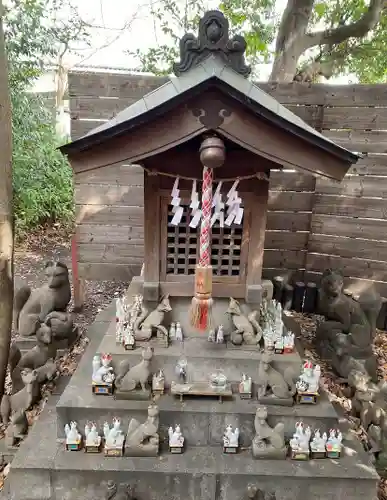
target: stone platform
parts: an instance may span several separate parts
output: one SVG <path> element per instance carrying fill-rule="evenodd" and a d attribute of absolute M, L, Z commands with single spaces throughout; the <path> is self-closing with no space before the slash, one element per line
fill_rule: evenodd
<path fill-rule="evenodd" d="M 96 421 L 99 428 L 114 417 L 120 417 L 124 432 L 133 416 L 143 423 L 146 417 L 148 401 L 119 401 L 110 396 L 94 396 L 91 391 L 91 365 L 95 352 L 111 351 L 115 363 L 128 356 L 132 359 L 131 366 L 140 360 L 141 349 L 126 351 L 115 343 L 114 305 L 99 315 L 87 334 L 91 341 L 76 371 L 55 408 L 46 408 L 15 458 L 7 482 L 7 500 L 105 500 L 106 481 L 134 484 L 137 500 L 244 500 L 247 484 L 255 484 L 269 493 L 275 492 L 276 500 L 359 499 L 375 500 L 378 477 L 358 441 L 347 442 L 343 457 L 337 460 L 313 460 L 305 463 L 288 460 L 253 460 L 250 448 L 254 432 L 254 416 L 258 403 L 256 399 L 242 401 L 236 392 L 232 399 L 219 403 L 216 399 L 188 398 L 182 402 L 168 393 L 157 398 L 160 411 L 160 456 L 155 458 L 107 457 L 80 452 L 66 452 L 64 448 L 64 424 L 76 419 L 81 433 L 86 421 Z M 175 343 L 169 348 L 155 347 L 153 370 L 163 367 L 167 383 L 175 380 L 174 367 L 181 354 L 188 359 L 188 376 L 202 380 L 215 369 L 222 368 L 235 387 L 244 371 L 255 380 L 260 356 L 258 349 L 237 349 L 226 346 L 210 346 L 202 335 L 189 335 L 183 344 Z M 298 420 L 313 427 L 327 430 L 338 423 L 338 418 L 327 396 L 323 393 L 317 405 L 297 405 L 292 407 L 268 406 L 269 425 L 284 421 L 286 437 L 290 437 Z M 222 435 L 227 424 L 240 427 L 242 451 L 236 455 L 224 455 L 222 451 Z M 183 455 L 171 455 L 167 450 L 167 427 L 179 423 L 186 438 L 186 449 Z M 274 365 L 281 373 L 289 366 L 299 367 L 302 360 L 298 353 L 287 355 L 275 355 Z"/>

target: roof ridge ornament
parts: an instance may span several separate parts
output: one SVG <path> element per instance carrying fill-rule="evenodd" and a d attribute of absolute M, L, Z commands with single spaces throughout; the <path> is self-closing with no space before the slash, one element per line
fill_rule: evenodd
<path fill-rule="evenodd" d="M 244 77 L 248 77 L 251 72 L 251 67 L 246 65 L 244 56 L 247 46 L 245 39 L 239 35 L 229 38 L 229 22 L 221 11 L 211 10 L 206 12 L 199 22 L 199 32 L 197 37 L 190 33 L 184 35 L 180 41 L 180 62 L 174 64 L 173 69 L 175 75 L 178 76 L 196 66 L 212 54 L 217 55 L 225 64 Z"/>

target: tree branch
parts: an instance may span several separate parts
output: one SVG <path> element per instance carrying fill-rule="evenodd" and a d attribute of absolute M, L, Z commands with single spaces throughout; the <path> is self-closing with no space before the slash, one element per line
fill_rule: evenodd
<path fill-rule="evenodd" d="M 344 25 L 333 29 L 328 29 L 312 33 L 305 34 L 305 50 L 318 45 L 336 45 L 350 38 L 362 38 L 375 27 L 379 20 L 384 7 L 385 0 L 370 0 L 369 8 L 360 19 L 348 25 Z"/>

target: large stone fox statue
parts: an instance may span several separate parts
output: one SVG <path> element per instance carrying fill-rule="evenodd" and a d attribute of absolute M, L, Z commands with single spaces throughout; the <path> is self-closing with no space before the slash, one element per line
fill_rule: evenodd
<path fill-rule="evenodd" d="M 71 299 L 71 290 L 68 269 L 66 265 L 60 262 L 55 263 L 50 261 L 46 263 L 45 273 L 48 278 L 48 282 L 39 288 L 33 289 L 27 286 L 22 287 L 15 295 L 14 304 L 14 316 L 15 328 L 18 333 L 23 336 L 30 336 L 35 334 L 41 323 L 44 322 L 48 314 L 54 311 L 65 311 Z"/>

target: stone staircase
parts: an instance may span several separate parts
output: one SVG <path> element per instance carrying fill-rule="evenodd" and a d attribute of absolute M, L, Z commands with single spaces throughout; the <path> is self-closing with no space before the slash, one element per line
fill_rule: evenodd
<path fill-rule="evenodd" d="M 360 443 L 348 433 L 343 455 L 339 460 L 324 459 L 299 462 L 288 460 L 253 460 L 249 447 L 254 436 L 254 416 L 258 404 L 256 400 L 241 400 L 238 394 L 222 403 L 206 398 L 186 399 L 182 402 L 167 394 L 157 400 L 160 410 L 160 454 L 157 458 L 106 457 L 102 454 L 86 454 L 82 452 L 66 452 L 64 446 L 64 425 L 74 419 L 82 433 L 85 421 L 96 421 L 100 428 L 104 422 L 119 416 L 124 431 L 132 417 L 144 422 L 147 413 L 148 401 L 119 401 L 110 396 L 94 396 L 91 391 L 91 374 L 92 358 L 96 352 L 111 352 L 115 364 L 128 355 L 132 360 L 131 366 L 140 360 L 140 350 L 126 351 L 115 343 L 114 305 L 98 315 L 88 334 L 91 342 L 76 371 L 56 405 L 47 407 L 16 455 L 7 482 L 7 499 L 16 500 L 104 500 L 107 480 L 135 485 L 136 500 L 242 500 L 246 498 L 246 488 L 250 483 L 269 493 L 275 493 L 277 500 L 313 500 L 376 499 L 378 477 Z M 233 385 L 239 381 L 242 372 L 256 377 L 260 353 L 254 350 L 209 344 L 205 338 L 190 331 L 187 325 L 187 304 L 173 305 L 176 318 L 181 319 L 187 337 L 183 344 L 176 343 L 168 348 L 155 346 L 153 369 L 163 368 L 167 382 L 175 379 L 174 369 L 179 356 L 184 355 L 188 361 L 188 376 L 190 380 L 204 380 L 213 370 L 221 367 Z M 338 417 L 326 394 L 322 394 L 317 405 L 269 406 L 269 425 L 284 421 L 286 437 L 290 437 L 294 431 L 295 423 L 300 420 L 314 429 L 325 431 L 338 424 Z M 167 428 L 179 423 L 188 444 L 183 455 L 171 455 L 167 449 Z M 227 424 L 240 427 L 241 449 L 237 455 L 224 455 L 222 447 L 222 435 Z M 282 372 L 290 364 L 298 367 L 302 361 L 298 353 L 275 356 L 274 367 Z M 218 307 L 223 310 L 227 303 L 220 300 Z"/>

